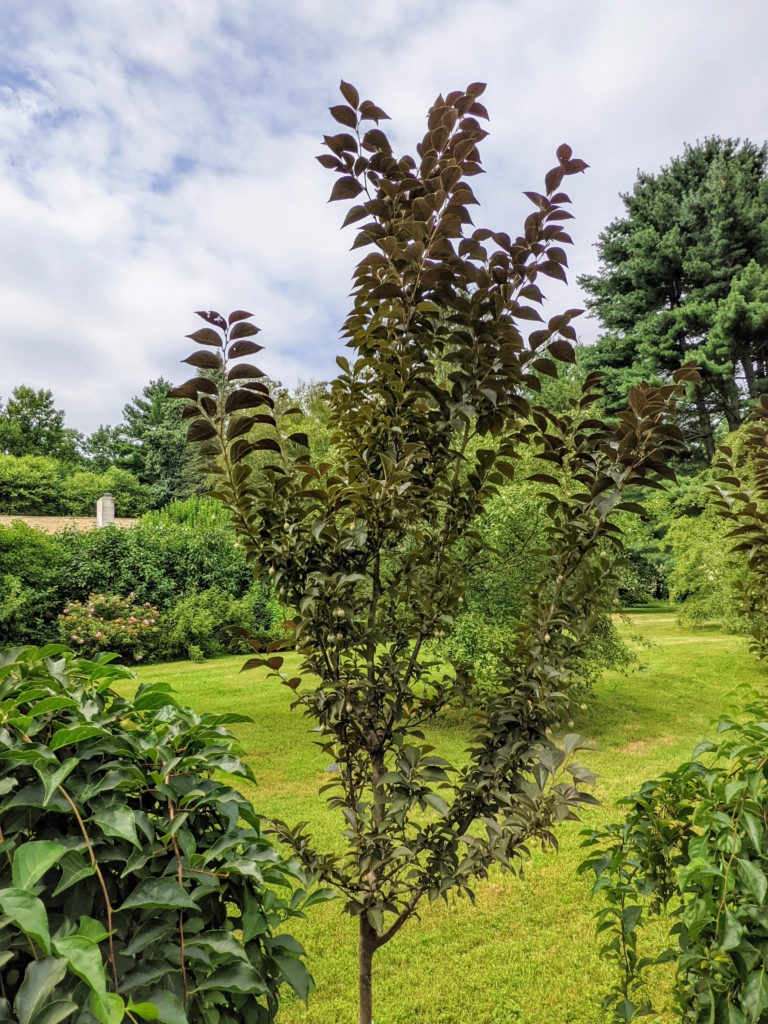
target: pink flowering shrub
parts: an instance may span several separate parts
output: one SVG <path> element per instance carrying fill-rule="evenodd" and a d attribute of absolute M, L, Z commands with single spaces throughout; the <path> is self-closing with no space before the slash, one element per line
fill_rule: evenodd
<path fill-rule="evenodd" d="M 136 601 L 135 595 L 131 593 L 125 598 L 115 595 L 91 594 L 86 602 L 72 601 L 67 603 L 62 614 L 58 617 L 59 635 L 62 642 L 89 657 L 101 651 L 112 651 L 118 653 L 125 662 L 139 662 L 160 657 L 162 616 L 154 606 Z"/>

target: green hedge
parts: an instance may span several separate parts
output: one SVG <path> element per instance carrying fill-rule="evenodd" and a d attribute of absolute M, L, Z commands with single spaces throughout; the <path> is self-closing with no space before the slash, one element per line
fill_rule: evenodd
<path fill-rule="evenodd" d="M 270 589 L 254 582 L 246 557 L 229 526 L 226 513 L 207 499 L 191 498 L 143 516 L 135 527 L 127 530 L 111 527 L 85 533 L 67 532 L 50 537 L 21 523 L 0 529 L 0 645 L 41 644 L 60 631 L 58 618 L 68 603 L 88 601 L 91 595 L 134 596 L 138 606 L 148 602 L 164 616 L 164 647 L 156 646 L 145 654 L 151 658 L 187 657 L 194 646 L 205 657 L 223 652 L 222 627 L 231 624 L 247 626 L 266 638 L 271 636 L 277 613 Z"/>

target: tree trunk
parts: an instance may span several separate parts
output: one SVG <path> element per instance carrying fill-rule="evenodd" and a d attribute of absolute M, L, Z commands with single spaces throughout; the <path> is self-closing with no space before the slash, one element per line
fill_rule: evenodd
<path fill-rule="evenodd" d="M 744 357 L 741 361 L 747 384 L 749 398 L 753 400 L 756 396 L 755 381 L 755 375 L 751 358 Z"/>
<path fill-rule="evenodd" d="M 359 949 L 359 1024 L 373 1024 L 372 1009 L 372 966 L 373 956 L 377 947 L 377 934 L 368 921 L 364 913 L 360 918 Z"/>
<path fill-rule="evenodd" d="M 712 427 L 711 419 L 701 387 L 695 387 L 695 401 L 702 439 L 708 459 L 711 461 L 714 457 L 715 451 L 714 433 Z"/>

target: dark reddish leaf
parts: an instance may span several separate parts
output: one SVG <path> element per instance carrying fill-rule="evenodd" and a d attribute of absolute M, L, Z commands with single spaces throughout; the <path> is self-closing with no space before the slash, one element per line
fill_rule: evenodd
<path fill-rule="evenodd" d="M 260 658 L 250 658 L 245 662 L 241 668 L 241 672 L 258 668 L 264 667 L 266 663 L 264 659 Z"/>
<path fill-rule="evenodd" d="M 358 205 L 351 208 L 348 212 L 342 224 L 342 228 L 343 228 L 364 218 L 367 214 L 365 207 L 361 205 Z"/>
<path fill-rule="evenodd" d="M 575 363 L 576 359 L 573 347 L 567 341 L 557 340 L 550 343 L 547 350 L 554 358 L 562 362 Z"/>
<path fill-rule="evenodd" d="M 545 187 L 548 193 L 554 192 L 560 184 L 565 174 L 563 167 L 556 167 L 548 171 L 545 177 Z"/>
<path fill-rule="evenodd" d="M 349 106 L 343 104 L 334 106 L 329 109 L 332 116 L 336 121 L 348 127 L 357 128 L 357 117 L 355 111 Z"/>
<path fill-rule="evenodd" d="M 389 298 L 396 297 L 403 298 L 404 295 L 401 289 L 393 283 L 386 282 L 374 288 L 370 294 L 371 299 Z"/>
<path fill-rule="evenodd" d="M 228 320 L 230 326 L 239 321 L 251 318 L 255 314 L 242 310 L 237 310 L 230 313 Z"/>
<path fill-rule="evenodd" d="M 364 101 L 359 107 L 360 116 L 361 120 L 373 120 L 377 123 L 382 120 L 390 120 L 389 116 L 379 107 L 374 104 L 370 101 Z"/>
<path fill-rule="evenodd" d="M 550 261 L 545 262 L 537 265 L 537 270 L 547 276 L 567 283 L 567 276 L 562 266 L 558 263 Z"/>
<path fill-rule="evenodd" d="M 263 372 L 251 364 L 243 363 L 235 366 L 230 369 L 227 375 L 228 381 L 231 381 L 263 376 Z M 257 349 L 261 349 L 261 346 L 257 346 Z"/>
<path fill-rule="evenodd" d="M 340 90 L 345 99 L 350 106 L 356 109 L 360 103 L 359 94 L 356 88 L 352 85 L 342 80 L 340 84 Z"/>
<path fill-rule="evenodd" d="M 489 120 L 489 115 L 486 107 L 482 103 L 476 102 L 469 107 L 469 113 L 482 118 Z"/>
<path fill-rule="evenodd" d="M 281 452 L 281 447 L 276 440 L 269 438 L 262 438 L 255 442 L 254 443 L 254 450 L 268 450 L 277 452 Z"/>
<path fill-rule="evenodd" d="M 309 439 L 306 433 L 297 432 L 292 434 L 288 435 L 288 440 L 308 448 L 309 446 Z"/>
<path fill-rule="evenodd" d="M 258 407 L 265 404 L 265 397 L 247 390 L 239 389 L 228 396 L 225 407 L 225 413 L 228 414 L 242 409 Z"/>
<path fill-rule="evenodd" d="M 197 394 L 197 388 L 185 384 L 167 391 L 167 397 L 178 399 L 190 399 L 196 402 Z"/>
<path fill-rule="evenodd" d="M 244 356 L 255 354 L 263 349 L 264 347 L 250 341 L 243 340 L 234 342 L 230 347 L 228 352 L 229 358 L 240 358 Z"/>
<path fill-rule="evenodd" d="M 215 331 L 210 328 L 204 328 L 186 336 L 197 343 L 211 346 L 221 348 L 223 347 L 223 342 L 221 336 Z"/>
<path fill-rule="evenodd" d="M 279 669 L 282 665 L 284 661 L 283 657 L 276 656 L 266 659 L 266 663 L 269 668 L 275 671 Z"/>
<path fill-rule="evenodd" d="M 252 416 L 240 416 L 233 419 L 229 424 L 227 430 L 227 442 L 231 441 L 247 433 L 253 426 L 256 419 Z"/>
<path fill-rule="evenodd" d="M 197 442 L 207 440 L 216 436 L 216 432 L 213 426 L 206 420 L 202 419 L 198 419 L 190 425 L 187 435 L 188 442 Z"/>
<path fill-rule="evenodd" d="M 544 358 L 537 358 L 532 361 L 531 365 L 539 372 L 552 377 L 557 378 L 558 374 L 556 366 L 550 359 Z"/>
<path fill-rule="evenodd" d="M 198 368 L 215 370 L 220 368 L 221 364 L 220 358 L 217 354 L 203 350 L 199 350 L 188 357 L 188 358 L 182 361 Z"/>
<path fill-rule="evenodd" d="M 224 330 L 227 328 L 227 324 L 223 317 L 218 312 L 210 310 L 212 311 L 196 311 L 196 314 L 211 324 Z"/>
<path fill-rule="evenodd" d="M 565 163 L 571 159 L 572 155 L 572 149 L 568 144 L 563 144 L 558 147 L 556 154 L 560 163 Z"/>
<path fill-rule="evenodd" d="M 344 169 L 344 166 L 338 158 L 329 154 L 322 154 L 315 157 L 315 158 L 321 165 L 327 169 L 337 170 L 340 171 Z"/>
<path fill-rule="evenodd" d="M 466 94 L 474 98 L 478 97 L 484 93 L 487 87 L 486 83 L 478 82 L 474 82 L 467 87 Z"/>
<path fill-rule="evenodd" d="M 364 190 L 357 179 L 351 176 L 345 176 L 338 179 L 333 186 L 329 202 L 354 198 Z"/>
<path fill-rule="evenodd" d="M 206 378 L 200 377 L 195 377 L 185 382 L 182 387 L 194 388 L 197 392 L 201 392 L 212 395 L 216 395 L 218 390 L 214 382 Z"/>
<path fill-rule="evenodd" d="M 580 159 L 574 159 L 568 161 L 565 166 L 565 174 L 570 175 L 585 171 L 589 166 L 586 162 Z"/>
<path fill-rule="evenodd" d="M 230 333 L 230 340 L 254 336 L 260 332 L 261 329 L 250 323 L 241 322 L 236 324 Z"/>

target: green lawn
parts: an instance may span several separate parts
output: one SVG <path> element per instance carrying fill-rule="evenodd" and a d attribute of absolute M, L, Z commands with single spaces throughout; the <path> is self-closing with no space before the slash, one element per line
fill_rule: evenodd
<path fill-rule="evenodd" d="M 575 874 L 581 857 L 578 829 L 619 817 L 615 799 L 631 792 L 644 779 L 676 765 L 688 754 L 724 706 L 724 696 L 739 682 L 765 683 L 768 677 L 747 652 L 745 640 L 710 629 L 687 631 L 678 629 L 671 614 L 645 614 L 634 619 L 652 646 L 638 648 L 643 668 L 628 675 L 606 674 L 587 710 L 576 716 L 575 729 L 596 741 L 600 749 L 582 759 L 601 776 L 596 791 L 603 806 L 584 815 L 583 824 L 562 826 L 560 854 L 536 852 L 523 880 L 499 873 L 478 887 L 475 909 L 467 901 L 423 907 L 422 920 L 408 924 L 394 941 L 378 953 L 375 963 L 375 1016 L 377 1024 L 588 1024 L 605 1021 L 598 1004 L 606 987 L 607 971 L 595 952 L 589 879 Z M 184 663 L 141 667 L 140 679 L 171 682 L 185 702 L 199 710 L 236 711 L 253 715 L 253 724 L 236 727 L 260 786 L 249 795 L 260 812 L 294 822 L 306 820 L 324 845 L 338 843 L 339 817 L 328 812 L 317 793 L 327 759 L 314 745 L 309 722 L 289 708 L 291 692 L 256 672 L 238 674 L 243 658 L 228 658 L 199 665 Z M 341 1024 L 356 1020 L 355 925 L 333 902 L 292 927 L 307 949 L 317 988 L 308 1006 L 287 998 L 280 1016 L 281 1024 Z M 460 759 L 467 735 L 461 725 L 447 723 L 433 729 L 430 739 L 448 758 Z"/>

